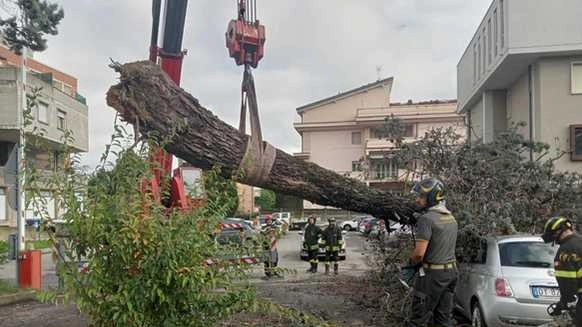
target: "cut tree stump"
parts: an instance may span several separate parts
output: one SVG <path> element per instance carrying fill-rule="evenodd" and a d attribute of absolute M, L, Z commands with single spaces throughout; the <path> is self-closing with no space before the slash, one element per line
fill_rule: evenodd
<path fill-rule="evenodd" d="M 298 197 L 319 204 L 372 215 L 376 217 L 405 222 L 413 217 L 414 208 L 410 201 L 395 195 L 371 188 L 359 181 L 343 176 L 314 164 L 292 156 L 281 150 L 277 149 L 274 163 L 266 179 L 256 182 L 245 180 L 244 173 L 239 174 L 242 159 L 245 154 L 249 136 L 241 133 L 235 128 L 224 122 L 201 105 L 198 100 L 175 84 L 159 67 L 148 61 L 111 65 L 121 75 L 119 84 L 111 87 L 107 94 L 107 103 L 116 110 L 125 121 L 137 127 L 140 133 L 148 137 L 161 138 L 170 138 L 165 145 L 166 151 L 201 169 L 209 169 L 217 165 L 221 167 L 221 172 L 225 177 L 240 176 L 236 181 L 251 185 Z"/>

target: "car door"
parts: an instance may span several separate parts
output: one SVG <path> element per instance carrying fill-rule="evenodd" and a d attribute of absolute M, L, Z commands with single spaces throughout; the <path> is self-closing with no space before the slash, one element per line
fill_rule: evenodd
<path fill-rule="evenodd" d="M 466 263 L 459 264 L 459 281 L 457 286 L 455 298 L 456 300 L 456 304 L 467 318 L 470 318 L 471 312 L 471 298 L 478 293 L 480 289 L 485 289 L 490 271 L 488 264 L 488 248 L 489 244 L 487 239 L 482 239 L 478 248 L 468 259 Z"/>

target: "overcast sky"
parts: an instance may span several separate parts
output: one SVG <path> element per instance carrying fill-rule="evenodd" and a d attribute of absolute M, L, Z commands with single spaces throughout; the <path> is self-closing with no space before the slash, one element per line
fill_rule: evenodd
<path fill-rule="evenodd" d="M 492 0 L 257 0 L 259 18 L 268 29 L 265 56 L 254 73 L 264 138 L 274 145 L 289 152 L 300 151 L 300 138 L 292 126 L 297 117 L 295 107 L 377 80 L 377 67 L 382 66 L 382 77 L 394 76 L 395 80 L 391 101 L 446 99 L 456 98 L 456 64 Z M 116 74 L 108 68 L 109 58 L 122 62 L 147 59 L 151 29 L 151 0 L 60 0 L 65 12 L 59 35 L 49 38 L 49 50 L 34 57 L 79 79 L 79 92 L 87 98 L 89 107 L 90 151 L 85 160 L 92 167 L 97 161 L 111 135 L 114 111 L 105 104 L 105 94 L 111 84 L 116 83 Z M 191 0 L 188 9 L 183 47 L 189 51 L 183 65 L 182 87 L 191 93 L 223 120 L 238 127 L 238 120 L 242 71 L 228 55 L 224 39 L 227 22 L 236 16 L 236 0 Z"/>

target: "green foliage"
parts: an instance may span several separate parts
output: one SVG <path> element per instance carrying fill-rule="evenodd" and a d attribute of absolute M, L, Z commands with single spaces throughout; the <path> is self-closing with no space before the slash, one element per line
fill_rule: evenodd
<path fill-rule="evenodd" d="M 275 209 L 276 201 L 276 196 L 275 192 L 266 189 L 262 189 L 261 192 L 260 196 L 256 198 L 255 203 L 260 207 L 262 211 L 271 211 Z"/>
<path fill-rule="evenodd" d="M 518 124 L 506 132 L 499 134 L 493 142 L 485 144 L 478 142 L 471 145 L 464 142 L 461 136 L 452 128 L 442 128 L 431 130 L 420 140 L 411 144 L 403 144 L 401 150 L 396 153 L 395 158 L 408 165 L 408 177 L 416 179 L 428 176 L 436 176 L 444 181 L 447 191 L 447 205 L 454 212 L 464 232 L 480 234 L 504 234 L 516 232 L 540 233 L 544 221 L 551 215 L 558 214 L 567 216 L 580 224 L 582 220 L 582 176 L 572 173 L 562 173 L 555 170 L 554 163 L 562 154 L 552 155 L 550 147 L 545 144 L 527 141 L 516 130 L 524 124 Z M 528 160 L 532 153 L 534 161 Z"/>
<path fill-rule="evenodd" d="M 0 295 L 11 294 L 17 293 L 21 290 L 20 289 L 11 283 L 10 282 L 10 281 L 0 279 Z"/>
<path fill-rule="evenodd" d="M 47 47 L 45 35 L 54 35 L 58 34 L 57 26 L 64 17 L 64 11 L 55 3 L 51 3 L 45 0 L 12 0 L 8 2 L 17 7 L 17 14 L 0 20 L 0 30 L 4 37 L 4 42 L 12 50 L 19 54 L 25 46 L 34 51 L 44 51 Z"/>
<path fill-rule="evenodd" d="M 30 241 L 25 243 L 27 243 L 26 248 L 37 250 L 46 249 L 48 249 L 52 247 L 50 240 L 40 240 L 36 241 Z"/>
<path fill-rule="evenodd" d="M 233 182 L 219 178 L 218 168 L 204 174 L 206 189 L 209 195 L 206 207 L 188 212 L 169 210 L 164 206 L 155 202 L 152 196 L 141 192 L 142 180 L 152 177 L 152 168 L 148 159 L 148 149 L 157 145 L 152 143 L 130 146 L 130 140 L 121 126 L 116 126 L 116 131 L 99 167 L 92 173 L 83 172 L 78 165 L 78 161 L 72 160 L 65 169 L 58 171 L 42 181 L 34 170 L 27 171 L 27 186 L 32 192 L 47 187 L 54 190 L 57 203 L 65 209 L 62 218 L 66 223 L 55 225 L 47 215 L 43 216 L 48 231 L 52 241 L 64 249 L 58 254 L 61 262 L 58 268 L 66 301 L 73 301 L 95 326 L 211 326 L 217 321 L 252 304 L 255 291 L 234 280 L 243 281 L 247 276 L 247 266 L 227 264 L 226 259 L 252 254 L 253 249 L 221 246 L 216 242 L 216 228 L 219 222 L 232 207 L 232 193 L 227 186 Z M 54 294 L 46 293 L 41 296 L 46 301 L 56 301 Z M 206 265 L 206 259 L 213 259 L 218 264 Z M 78 263 L 83 263 L 87 270 L 78 269 Z"/>
<path fill-rule="evenodd" d="M 239 203 L 238 194 L 236 184 L 232 179 L 228 179 L 216 174 L 212 172 L 210 173 L 204 173 L 203 177 L 204 181 L 204 187 L 208 201 L 208 205 L 211 210 L 224 210 L 224 217 L 231 217 L 235 216 Z M 218 207 L 213 207 L 216 203 Z"/>
<path fill-rule="evenodd" d="M 0 265 L 5 264 L 8 260 L 8 253 L 9 249 L 8 244 L 6 241 L 0 240 Z"/>

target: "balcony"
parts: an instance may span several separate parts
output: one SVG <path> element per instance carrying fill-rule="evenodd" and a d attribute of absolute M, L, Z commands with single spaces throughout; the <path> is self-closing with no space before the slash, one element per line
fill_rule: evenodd
<path fill-rule="evenodd" d="M 293 153 L 293 156 L 305 160 L 309 160 L 311 154 L 308 152 L 302 151 L 304 152 Z"/>
<path fill-rule="evenodd" d="M 365 145 L 366 155 L 370 155 L 374 153 L 390 152 L 398 150 L 398 146 L 393 142 L 389 141 L 391 140 L 376 138 L 371 138 L 366 140 Z M 418 139 L 414 137 L 406 137 L 403 141 L 404 144 L 408 144 L 412 143 Z"/>

